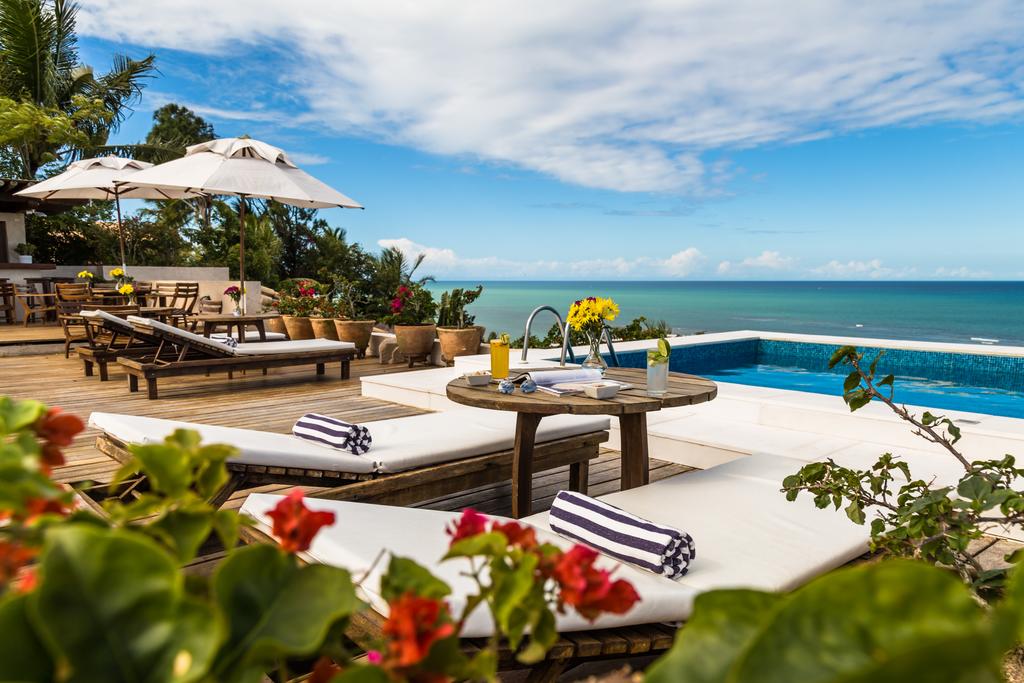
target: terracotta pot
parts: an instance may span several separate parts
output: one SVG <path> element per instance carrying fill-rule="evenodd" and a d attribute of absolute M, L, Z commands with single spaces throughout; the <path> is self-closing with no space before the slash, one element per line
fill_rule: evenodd
<path fill-rule="evenodd" d="M 289 338 L 293 340 L 312 339 L 315 337 L 309 317 L 298 317 L 285 315 L 282 316 Z"/>
<path fill-rule="evenodd" d="M 282 333 L 287 334 L 287 329 L 281 315 L 273 318 L 269 318 L 264 321 L 265 330 L 268 332 Z"/>
<path fill-rule="evenodd" d="M 425 355 L 428 362 L 436 335 L 436 325 L 432 323 L 419 325 L 395 325 L 396 339 L 400 353 L 409 359 L 410 368 L 416 359 L 422 359 Z"/>
<path fill-rule="evenodd" d="M 337 338 L 341 341 L 349 342 L 354 344 L 360 358 L 364 358 L 375 324 L 375 320 L 360 320 L 334 319 L 337 334 Z"/>
<path fill-rule="evenodd" d="M 481 336 L 480 328 L 475 327 L 465 328 L 439 327 L 437 331 L 440 343 L 442 358 L 449 364 L 453 363 L 454 357 L 478 354 Z"/>
<path fill-rule="evenodd" d="M 310 319 L 313 332 L 316 338 L 334 340 L 338 340 L 337 332 L 335 326 L 335 322 L 333 318 L 321 318 L 315 317 Z"/>

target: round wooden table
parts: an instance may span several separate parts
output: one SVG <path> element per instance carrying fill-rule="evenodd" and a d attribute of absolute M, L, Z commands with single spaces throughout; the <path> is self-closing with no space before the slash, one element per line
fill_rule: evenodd
<path fill-rule="evenodd" d="M 559 414 L 604 415 L 618 417 L 621 435 L 621 489 L 625 490 L 648 483 L 649 465 L 646 413 L 672 407 L 697 404 L 715 399 L 717 387 L 713 381 L 699 377 L 680 373 L 669 373 L 668 392 L 662 397 L 649 397 L 646 392 L 646 369 L 608 368 L 605 378 L 630 384 L 633 388 L 619 392 L 614 398 L 605 400 L 593 399 L 583 395 L 558 396 L 538 391 L 526 395 L 517 387 L 513 394 L 500 394 L 496 381 L 484 387 L 473 387 L 462 377 L 449 382 L 446 393 L 449 399 L 457 403 L 479 408 L 517 412 L 512 481 L 512 515 L 517 518 L 530 514 L 532 499 L 532 466 L 533 450 L 538 426 L 543 416 Z M 537 368 L 537 370 L 551 370 L 555 368 Z"/>
<path fill-rule="evenodd" d="M 239 343 L 245 343 L 245 328 L 250 325 L 255 326 L 261 341 L 266 341 L 265 321 L 280 316 L 276 313 L 254 313 L 237 315 L 229 314 L 201 314 L 195 317 L 202 325 L 202 334 L 208 338 L 217 327 L 222 326 L 226 328 L 228 334 L 230 335 L 232 327 L 237 327 L 238 333 L 236 338 Z"/>

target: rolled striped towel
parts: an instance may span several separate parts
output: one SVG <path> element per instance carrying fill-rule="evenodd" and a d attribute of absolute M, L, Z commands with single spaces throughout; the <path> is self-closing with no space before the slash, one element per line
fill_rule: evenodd
<path fill-rule="evenodd" d="M 367 427 L 350 423 L 323 415 L 314 413 L 306 413 L 293 425 L 292 432 L 294 436 L 319 443 L 336 449 L 348 451 L 356 455 L 361 455 L 369 451 L 372 444 L 372 438 Z"/>
<path fill-rule="evenodd" d="M 558 493 L 549 511 L 549 523 L 553 531 L 563 536 L 586 544 L 605 554 L 621 561 L 672 579 L 678 578 L 687 573 L 689 564 L 695 557 L 695 545 L 690 535 L 677 529 L 657 524 L 631 514 L 621 509 L 580 493 L 562 490 Z"/>

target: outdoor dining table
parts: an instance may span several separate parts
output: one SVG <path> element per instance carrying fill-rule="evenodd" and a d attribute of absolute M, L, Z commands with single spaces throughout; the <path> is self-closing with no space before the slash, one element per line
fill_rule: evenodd
<path fill-rule="evenodd" d="M 543 416 L 559 414 L 606 415 L 618 418 L 621 435 L 621 490 L 630 489 L 649 482 L 649 461 L 646 413 L 666 408 L 697 404 L 713 400 L 717 394 L 717 385 L 709 379 L 680 373 L 669 373 L 668 390 L 662 397 L 648 396 L 646 389 L 646 370 L 631 368 L 608 368 L 604 378 L 628 384 L 633 388 L 619 391 L 612 399 L 596 399 L 581 395 L 556 396 L 539 390 L 528 394 L 518 388 L 511 394 L 500 394 L 496 381 L 481 387 L 471 386 L 464 377 L 457 378 L 447 385 L 447 398 L 459 404 L 486 409 L 517 412 L 512 473 L 512 517 L 519 518 L 531 514 L 532 496 L 533 451 L 538 426 Z"/>
<path fill-rule="evenodd" d="M 280 316 L 276 313 L 239 313 L 238 315 L 230 314 L 200 314 L 194 318 L 202 324 L 202 334 L 208 338 L 219 327 L 225 327 L 228 334 L 230 335 L 232 328 L 237 328 L 238 333 L 236 339 L 241 342 L 245 340 L 245 328 L 252 325 L 258 333 L 261 341 L 266 341 L 265 321 Z"/>

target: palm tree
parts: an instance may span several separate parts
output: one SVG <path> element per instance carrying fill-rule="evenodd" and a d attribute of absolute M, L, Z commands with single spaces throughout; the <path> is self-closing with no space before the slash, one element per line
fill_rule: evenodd
<path fill-rule="evenodd" d="M 155 75 L 153 54 L 139 60 L 115 54 L 111 71 L 99 76 L 79 60 L 75 30 L 78 5 L 70 0 L 0 0 L 0 96 L 21 102 L 29 102 L 39 107 L 71 114 L 78 108 L 76 101 L 80 96 L 99 103 L 107 115 L 105 121 L 87 120 L 76 123 L 99 146 L 105 145 L 110 133 L 115 132 L 141 94 L 145 79 Z M 57 159 L 67 162 L 74 159 L 82 150 L 62 149 L 42 136 L 18 150 L 26 177 L 33 177 L 42 166 Z"/>

